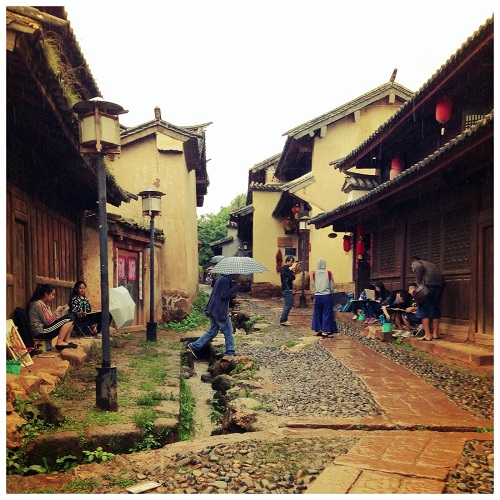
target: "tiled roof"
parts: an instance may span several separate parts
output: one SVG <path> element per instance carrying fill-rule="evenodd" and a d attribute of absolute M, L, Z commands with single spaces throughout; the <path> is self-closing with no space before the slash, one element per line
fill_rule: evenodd
<path fill-rule="evenodd" d="M 335 168 L 344 169 L 351 167 L 349 162 L 372 143 L 376 141 L 378 137 L 393 124 L 400 120 L 403 115 L 411 111 L 417 102 L 421 100 L 423 96 L 431 91 L 433 87 L 446 78 L 449 72 L 459 65 L 462 60 L 468 56 L 473 49 L 473 46 L 480 43 L 483 37 L 489 36 L 489 30 L 493 28 L 493 15 L 478 30 L 474 32 L 450 58 L 441 66 L 413 96 L 411 99 L 406 102 L 384 123 L 366 140 L 359 146 L 345 157 L 341 159 L 330 162 Z"/>
<path fill-rule="evenodd" d="M 409 89 L 395 82 L 388 82 L 348 102 L 337 108 L 292 129 L 282 134 L 284 136 L 293 136 L 297 139 L 304 135 L 309 131 L 334 122 L 355 111 L 362 108 L 388 94 L 393 90 L 404 100 L 408 99 L 414 94 Z"/>
<path fill-rule="evenodd" d="M 142 224 L 138 223 L 132 219 L 123 218 L 122 216 L 117 214 L 113 214 L 108 212 L 107 216 L 111 226 L 113 223 L 126 229 L 129 229 L 138 232 L 142 232 L 146 236 L 150 236 L 150 227 Z M 163 242 L 165 241 L 165 235 L 163 229 L 158 228 L 154 228 L 154 237 L 156 241 Z"/>
<path fill-rule="evenodd" d="M 162 126 L 162 127 L 185 136 L 193 138 L 197 138 L 202 136 L 197 132 L 201 126 L 183 127 L 177 126 L 163 120 L 152 120 L 132 127 L 128 127 L 122 130 L 120 134 L 122 138 L 128 137 L 142 131 L 155 128 L 157 126 Z"/>
<path fill-rule="evenodd" d="M 247 205 L 231 212 L 230 215 L 233 216 L 244 216 L 249 214 L 253 212 L 255 210 L 254 209 L 253 205 Z"/>
<path fill-rule="evenodd" d="M 274 183 L 264 184 L 255 182 L 251 182 L 253 183 L 250 183 L 249 189 L 255 191 L 263 191 L 278 192 L 282 191 L 282 186 L 286 183 Z"/>
<path fill-rule="evenodd" d="M 233 241 L 234 241 L 234 237 L 232 236 L 228 237 L 226 237 L 216 241 L 212 242 L 209 243 L 210 248 L 211 247 L 224 245 Z"/>
<path fill-rule="evenodd" d="M 265 160 L 254 165 L 250 170 L 251 173 L 255 173 L 269 166 L 278 161 L 281 155 L 281 153 L 279 153 Z"/>
<path fill-rule="evenodd" d="M 350 172 L 348 176 L 347 176 L 341 189 L 342 191 L 347 193 L 353 190 L 370 190 L 375 188 L 379 186 L 378 178 L 374 175 L 369 175 L 357 174 Z"/>
<path fill-rule="evenodd" d="M 437 150 L 422 160 L 405 170 L 395 178 L 385 182 L 359 198 L 339 206 L 333 210 L 319 215 L 311 219 L 310 224 L 318 224 L 357 205 L 361 205 L 377 196 L 390 190 L 395 186 L 401 183 L 406 182 L 414 176 L 431 165 L 442 156 L 451 150 L 458 147 L 468 139 L 474 137 L 484 131 L 489 127 L 493 127 L 494 111 L 487 115 L 483 119 L 464 131 Z"/>
<path fill-rule="evenodd" d="M 282 185 L 281 190 L 283 191 L 294 192 L 294 190 L 299 188 L 303 188 L 314 183 L 315 181 L 313 172 L 311 171 L 306 174 L 286 183 Z"/>

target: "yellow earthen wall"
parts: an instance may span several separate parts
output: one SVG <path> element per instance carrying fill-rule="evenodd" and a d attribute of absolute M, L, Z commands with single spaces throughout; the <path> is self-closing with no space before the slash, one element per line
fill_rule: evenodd
<path fill-rule="evenodd" d="M 384 122 L 398 110 L 400 104 L 389 105 L 383 100 L 362 109 L 360 119 L 355 123 L 353 113 L 327 126 L 327 135 L 322 138 L 316 136 L 313 150 L 312 165 L 315 181 L 314 183 L 294 193 L 308 202 L 312 205 L 311 218 L 323 212 L 328 212 L 347 202 L 347 195 L 341 191 L 346 176 L 329 164 L 333 161 L 347 155 L 365 140 Z M 315 270 L 318 259 L 322 258 L 326 260 L 327 266 L 332 272 L 337 286 L 349 293 L 353 287 L 352 276 L 352 249 L 347 255 L 343 250 L 343 233 L 339 233 L 336 239 L 328 238 L 328 234 L 332 232 L 332 227 L 316 230 L 312 225 L 310 234 L 311 252 L 309 257 L 310 271 Z M 374 174 L 373 170 L 364 170 L 359 173 Z"/>
<path fill-rule="evenodd" d="M 196 205 L 196 182 L 195 171 L 188 172 L 182 152 L 183 145 L 182 141 L 171 137 L 166 141 L 160 141 L 163 147 L 165 142 L 172 143 L 171 151 L 158 151 L 156 136 L 149 136 L 142 140 L 122 145 L 122 154 L 112 162 L 108 162 L 108 167 L 122 188 L 135 194 L 152 187 L 166 193 L 162 198 L 162 215 L 155 218 L 155 228 L 163 229 L 166 239 L 159 250 L 159 261 L 156 265 L 160 287 L 155 291 L 156 314 L 161 315 L 161 292 L 166 291 L 173 292 L 177 291 L 188 296 L 188 301 L 192 302 L 198 293 L 198 247 Z M 119 208 L 108 206 L 108 210 L 113 213 L 118 213 L 124 217 L 132 219 L 142 225 L 149 227 L 150 219 L 142 216 L 142 204 L 140 196 L 137 201 L 133 200 L 129 203 L 123 203 Z M 149 267 L 143 278 L 145 302 L 149 303 Z"/>

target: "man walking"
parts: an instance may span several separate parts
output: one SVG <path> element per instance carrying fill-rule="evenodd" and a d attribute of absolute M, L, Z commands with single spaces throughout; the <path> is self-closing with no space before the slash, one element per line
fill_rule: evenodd
<path fill-rule="evenodd" d="M 281 326 L 292 326 L 288 321 L 288 315 L 293 306 L 293 283 L 292 283 L 295 279 L 295 275 L 290 268 L 294 262 L 294 258 L 291 256 L 286 256 L 284 264 L 282 267 L 281 272 L 282 294 L 285 300 L 285 304 L 279 321 Z"/>
<path fill-rule="evenodd" d="M 224 274 L 216 282 L 205 310 L 210 320 L 210 329 L 196 341 L 187 345 L 187 348 L 196 359 L 200 352 L 211 340 L 217 336 L 219 330 L 224 334 L 225 342 L 225 356 L 233 356 L 235 355 L 232 323 L 229 316 L 229 301 L 237 292 L 240 288 L 239 282 L 233 285 L 231 281 L 237 279 L 240 275 L 230 275 Z"/>

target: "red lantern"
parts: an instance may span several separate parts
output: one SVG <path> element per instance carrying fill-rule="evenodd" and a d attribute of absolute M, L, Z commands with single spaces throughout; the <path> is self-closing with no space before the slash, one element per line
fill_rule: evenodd
<path fill-rule="evenodd" d="M 448 122 L 451 116 L 452 106 L 452 101 L 450 97 L 445 96 L 438 99 L 436 106 L 436 110 L 435 115 L 436 120 L 443 125 Z M 444 125 L 441 130 L 441 135 L 444 135 Z"/>
<path fill-rule="evenodd" d="M 391 180 L 398 176 L 402 171 L 403 169 L 403 162 L 401 158 L 395 157 L 397 158 L 393 158 L 391 162 L 390 179 Z"/>
<path fill-rule="evenodd" d="M 298 215 L 299 209 L 298 205 L 295 205 L 291 210 L 294 215 L 294 218 L 297 219 L 298 219 Z"/>
<path fill-rule="evenodd" d="M 365 246 L 364 242 L 362 238 L 360 238 L 357 243 L 356 246 L 356 251 L 357 259 L 359 260 L 363 259 L 364 254 L 366 249 Z"/>
<path fill-rule="evenodd" d="M 283 260 L 283 256 L 281 251 L 279 248 L 278 250 L 275 257 L 276 261 L 276 271 L 277 273 L 281 272 Z"/>
<path fill-rule="evenodd" d="M 351 243 L 350 236 L 348 235 L 344 235 L 343 240 L 343 248 L 346 254 L 348 254 L 351 248 Z"/>

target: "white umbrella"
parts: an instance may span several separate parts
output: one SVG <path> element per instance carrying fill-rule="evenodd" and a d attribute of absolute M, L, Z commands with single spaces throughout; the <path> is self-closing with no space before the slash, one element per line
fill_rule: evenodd
<path fill-rule="evenodd" d="M 257 261 L 249 257 L 227 257 L 215 265 L 212 271 L 213 273 L 228 274 L 245 274 L 262 273 L 268 271 L 265 267 Z"/>
<path fill-rule="evenodd" d="M 128 291 L 125 287 L 121 286 L 116 288 L 111 288 L 109 296 L 110 301 L 109 306 L 109 311 L 118 328 L 129 326 L 133 323 L 135 315 L 135 304 Z"/>
<path fill-rule="evenodd" d="M 210 261 L 211 264 L 216 264 L 225 259 L 225 257 L 221 255 L 217 255 L 217 256 L 212 257 Z"/>

